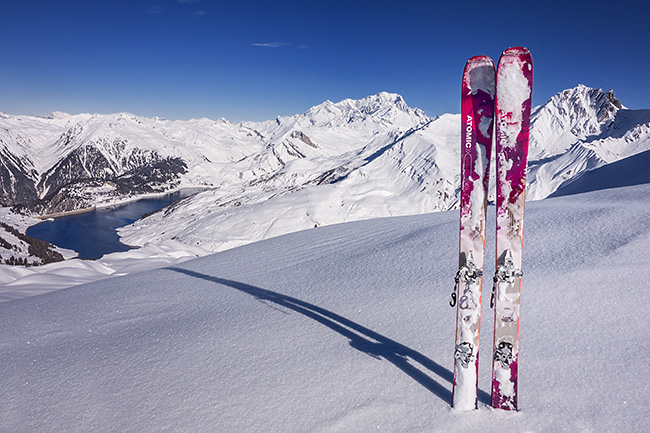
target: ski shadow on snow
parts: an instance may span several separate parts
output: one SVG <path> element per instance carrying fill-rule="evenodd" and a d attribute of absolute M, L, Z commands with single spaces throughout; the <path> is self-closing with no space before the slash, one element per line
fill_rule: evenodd
<path fill-rule="evenodd" d="M 429 375 L 426 371 L 434 374 L 450 384 L 453 382 L 453 373 L 449 370 L 417 351 L 399 343 L 355 322 L 328 310 L 302 300 L 247 284 L 231 280 L 216 277 L 181 268 L 173 267 L 167 269 L 234 289 L 252 296 L 263 302 L 269 302 L 301 314 L 323 325 L 349 339 L 350 346 L 377 359 L 385 359 L 442 400 L 451 405 L 452 395 L 451 391 Z M 490 396 L 486 392 L 479 390 L 478 400 L 484 403 L 490 405 Z M 424 371 L 410 362 L 414 361 L 424 368 Z"/>

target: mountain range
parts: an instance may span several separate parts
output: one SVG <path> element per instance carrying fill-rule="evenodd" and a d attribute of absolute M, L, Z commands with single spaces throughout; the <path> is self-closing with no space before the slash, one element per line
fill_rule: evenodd
<path fill-rule="evenodd" d="M 302 114 L 262 122 L 229 123 L 226 119 L 177 121 L 140 117 L 126 113 L 105 115 L 52 113 L 49 117 L 21 116 L 0 113 L 0 206 L 20 206 L 34 215 L 46 215 L 108 205 L 186 187 L 199 187 L 207 189 L 120 230 L 122 241 L 134 246 L 173 240 L 214 252 L 284 233 L 317 226 L 376 217 L 426 213 L 456 208 L 458 202 L 460 118 L 456 113 L 430 117 L 421 110 L 409 107 L 400 95 L 383 92 L 360 100 L 326 101 Z M 613 92 L 579 85 L 554 95 L 546 104 L 536 107 L 532 112 L 527 198 L 534 201 L 561 192 L 595 169 L 650 150 L 650 110 L 629 110 L 616 99 Z"/>

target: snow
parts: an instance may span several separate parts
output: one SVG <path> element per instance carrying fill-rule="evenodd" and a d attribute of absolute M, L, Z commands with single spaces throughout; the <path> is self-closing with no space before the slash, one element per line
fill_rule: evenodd
<path fill-rule="evenodd" d="M 493 97 L 495 90 L 494 72 L 493 74 L 494 66 L 492 61 L 489 57 L 481 56 L 476 56 L 468 61 L 479 64 L 481 66 L 473 66 L 470 70 L 469 75 L 465 78 L 468 82 L 463 84 L 467 88 L 471 89 L 471 94 L 476 95 L 479 90 L 483 91 Z M 486 68 L 492 71 L 492 73 L 485 73 L 484 71 Z M 466 83 L 473 83 L 470 85 Z"/>
<path fill-rule="evenodd" d="M 479 410 L 463 412 L 450 408 L 455 310 L 447 303 L 457 265 L 458 211 L 365 220 L 316 228 L 273 238 L 151 271 L 138 272 L 0 304 L 0 375 L 2 431 L 30 432 L 55 431 L 77 432 L 244 431 L 289 432 L 383 431 L 400 432 L 473 431 L 620 431 L 647 431 L 649 423 L 650 366 L 643 344 L 650 336 L 643 293 L 650 274 L 650 225 L 650 183 L 531 202 L 527 206 L 522 291 L 519 400 L 520 413 L 489 409 L 492 321 L 489 314 L 484 314 L 479 370 Z M 485 251 L 495 251 L 491 228 Z M 494 208 L 490 206 L 488 227 L 494 227 Z M 495 265 L 487 254 L 486 273 Z M 83 268 L 66 271 L 83 277 Z M 486 313 L 490 296 L 482 296 Z"/>
<path fill-rule="evenodd" d="M 490 117 L 483 116 L 480 121 L 478 127 L 479 130 L 484 137 L 490 137 L 492 132 L 491 128 L 493 124 L 493 119 L 494 118 Z"/>
<path fill-rule="evenodd" d="M 14 235 L 11 231 L 0 225 L 0 263 L 4 263 L 4 260 L 14 256 L 17 259 L 25 260 L 31 264 L 41 264 L 41 259 L 30 254 L 28 244 Z M 10 208 L 0 207 L 0 222 L 11 227 L 19 232 L 24 234 L 28 227 L 41 222 L 41 220 L 24 215 L 12 212 Z M 23 268 L 0 264 L 0 281 L 0 285 L 13 281 L 16 277 L 30 273 Z M 74 251 L 61 248 L 54 248 L 54 250 L 60 253 L 65 258 L 70 258 L 78 256 Z M 3 299 L 2 292 L 0 288 L 0 303 Z M 10 272 L 2 272 L 5 268 Z M 7 249 L 7 242 L 11 247 Z"/>
<path fill-rule="evenodd" d="M 12 300 L 45 293 L 107 278 L 155 269 L 165 266 L 177 264 L 209 253 L 201 248 L 188 246 L 174 241 L 166 241 L 156 245 L 152 244 L 125 252 L 108 254 L 97 260 L 90 260 L 70 259 L 63 261 L 35 267 L 28 267 L 0 265 L 0 302 Z M 58 250 L 67 258 L 77 256 L 70 250 Z"/>
<path fill-rule="evenodd" d="M 638 185 L 639 184 L 650 183 L 650 171 L 647 169 L 650 165 L 650 151 L 645 151 L 628 158 L 600 167 L 591 171 L 585 172 L 572 181 L 567 183 L 554 192 L 552 196 L 560 196 L 620 186 Z"/>
<path fill-rule="evenodd" d="M 525 74 L 523 69 L 531 66 L 519 60 L 506 61 L 507 64 L 497 70 L 497 82 L 509 83 L 507 86 L 497 87 L 497 92 L 496 97 L 502 112 L 511 114 L 501 126 L 513 128 L 512 141 L 504 143 L 504 146 L 512 147 L 515 146 L 514 140 L 517 136 L 520 130 L 523 119 L 522 104 L 531 97 L 531 89 L 529 81 Z M 507 134 L 503 137 L 500 137 L 500 141 L 503 141 Z"/>

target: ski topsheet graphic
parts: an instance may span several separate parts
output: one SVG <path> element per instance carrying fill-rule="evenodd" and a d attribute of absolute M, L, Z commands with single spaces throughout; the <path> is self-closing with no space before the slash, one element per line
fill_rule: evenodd
<path fill-rule="evenodd" d="M 461 176 L 459 269 L 455 279 L 456 284 L 452 297 L 452 306 L 457 304 L 457 319 L 452 406 L 463 410 L 477 408 L 478 362 L 482 279 L 485 233 L 485 221 L 489 175 L 489 167 L 492 145 L 494 106 L 495 76 L 494 64 L 490 58 L 485 56 L 476 56 L 467 61 L 463 74 L 461 100 L 462 134 L 461 145 Z"/>
<path fill-rule="evenodd" d="M 503 51 L 497 67 L 495 109 L 496 114 L 495 135 L 497 195 L 496 268 L 494 279 L 494 336 L 492 390 L 492 407 L 517 411 L 519 332 L 520 287 L 522 271 L 523 220 L 532 92 L 533 69 L 530 52 L 524 47 L 514 47 Z"/>
<path fill-rule="evenodd" d="M 477 408 L 478 363 L 486 214 L 491 152 L 495 150 L 497 203 L 497 231 L 496 271 L 491 299 L 495 309 L 492 387 L 492 407 L 513 410 L 517 409 L 519 306 L 523 229 L 523 216 L 532 88 L 532 63 L 529 51 L 521 46 L 505 50 L 502 54 L 495 74 L 493 62 L 488 56 L 475 56 L 467 62 L 464 70 L 461 99 L 461 173 L 459 269 L 456 275 L 451 304 L 457 306 L 452 407 L 462 410 Z"/>

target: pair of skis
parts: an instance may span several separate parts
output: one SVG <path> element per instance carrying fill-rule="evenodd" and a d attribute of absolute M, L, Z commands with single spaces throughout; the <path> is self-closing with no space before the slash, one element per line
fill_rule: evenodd
<path fill-rule="evenodd" d="M 492 60 L 486 56 L 476 56 L 468 60 L 463 73 L 461 104 L 462 129 L 461 134 L 461 173 L 459 269 L 455 279 L 456 284 L 452 297 L 451 306 L 457 305 L 456 343 L 454 357 L 453 407 L 462 410 L 477 409 L 478 375 L 478 361 L 486 217 L 491 155 L 494 149 L 496 166 L 496 267 L 491 302 L 495 312 L 491 403 L 494 408 L 517 410 L 519 333 L 519 309 L 522 253 L 524 201 L 532 90 L 532 60 L 529 51 L 522 47 L 512 47 L 502 53 L 496 71 Z"/>

